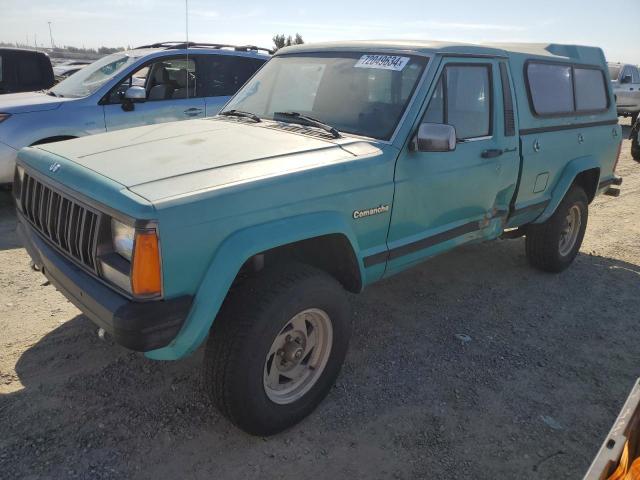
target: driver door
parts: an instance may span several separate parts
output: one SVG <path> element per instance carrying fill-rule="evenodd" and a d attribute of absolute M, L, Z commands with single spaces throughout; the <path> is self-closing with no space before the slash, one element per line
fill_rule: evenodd
<path fill-rule="evenodd" d="M 187 57 L 183 55 L 169 58 L 163 57 L 139 69 L 123 81 L 107 95 L 104 110 L 106 129 L 110 131 L 138 126 L 205 117 L 205 98 L 200 94 L 201 86 L 198 80 L 198 60 L 191 56 Z M 132 86 L 140 86 L 146 89 L 146 101 L 131 101 L 125 98 L 126 90 Z"/>
<path fill-rule="evenodd" d="M 436 82 L 425 111 L 416 125 L 416 131 L 421 123 L 447 124 L 455 127 L 457 140 L 454 151 L 421 152 L 407 144 L 397 160 L 395 179 L 396 186 L 392 216 L 388 239 L 389 254 L 386 275 L 401 270 L 428 257 L 462 244 L 492 235 L 500 229 L 514 191 L 519 164 L 515 131 L 504 128 L 505 121 L 502 115 L 504 98 L 511 98 L 511 88 L 506 63 L 502 72 L 496 59 L 445 58 L 440 67 Z M 502 83 L 509 85 L 503 97 Z"/>

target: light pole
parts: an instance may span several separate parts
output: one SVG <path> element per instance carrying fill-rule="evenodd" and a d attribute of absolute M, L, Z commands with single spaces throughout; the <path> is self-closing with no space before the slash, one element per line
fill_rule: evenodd
<path fill-rule="evenodd" d="M 53 51 L 54 47 L 54 43 L 52 35 L 51 24 L 53 22 L 49 21 L 48 22 L 50 36 L 51 48 Z"/>

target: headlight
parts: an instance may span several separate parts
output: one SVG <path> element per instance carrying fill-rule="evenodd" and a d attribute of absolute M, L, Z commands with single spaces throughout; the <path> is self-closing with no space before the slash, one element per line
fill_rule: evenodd
<path fill-rule="evenodd" d="M 111 218 L 111 235 L 112 243 L 110 252 L 105 253 L 100 259 L 101 271 L 102 276 L 115 285 L 137 297 L 144 298 L 162 296 L 162 279 L 159 243 L 157 233 L 154 228 L 137 229 Z"/>
<path fill-rule="evenodd" d="M 1 123 L 7 119 L 12 115 L 10 114 L 4 113 L 0 113 L 0 123 Z"/>
<path fill-rule="evenodd" d="M 132 257 L 135 237 L 135 230 L 133 227 L 126 225 L 118 220 L 112 219 L 111 224 L 112 237 L 113 247 L 116 252 L 126 259 L 130 261 Z"/>

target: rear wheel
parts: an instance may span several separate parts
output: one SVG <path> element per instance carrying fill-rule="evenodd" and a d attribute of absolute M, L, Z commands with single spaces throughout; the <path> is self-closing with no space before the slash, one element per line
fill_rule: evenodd
<path fill-rule="evenodd" d="M 554 213 L 545 223 L 528 225 L 525 245 L 527 257 L 531 265 L 541 270 L 549 272 L 559 272 L 565 269 L 571 264 L 578 252 L 584 237 L 588 218 L 588 200 L 583 188 L 574 185 L 569 191 Z"/>
<path fill-rule="evenodd" d="M 236 425 L 250 434 L 269 435 L 277 433 L 297 423 L 310 413 L 328 393 L 339 372 L 346 353 L 350 334 L 350 319 L 348 301 L 340 284 L 326 273 L 306 265 L 291 264 L 280 268 L 266 269 L 255 277 L 247 280 L 228 296 L 213 326 L 206 348 L 204 368 L 205 387 L 220 411 Z"/>

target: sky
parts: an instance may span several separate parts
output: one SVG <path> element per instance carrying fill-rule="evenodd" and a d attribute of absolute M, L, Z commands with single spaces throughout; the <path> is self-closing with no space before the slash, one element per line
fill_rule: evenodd
<path fill-rule="evenodd" d="M 608 60 L 640 64 L 640 0 L 618 0 L 614 2 L 601 0 L 395 0 L 386 2 L 337 0 L 252 2 L 248 0 L 220 1 L 189 0 L 189 39 L 193 41 L 256 45 L 271 48 L 273 35 L 277 33 L 291 34 L 300 33 L 306 42 L 361 39 L 426 39 L 474 43 L 507 41 L 557 43 L 571 43 L 599 46 L 604 50 Z M 41 46 L 50 46 L 49 25 L 51 21 L 54 44 L 92 47 L 135 46 L 159 41 L 184 40 L 186 27 L 185 0 L 49 0 L 0 0 L 0 41 L 37 43 Z"/>

